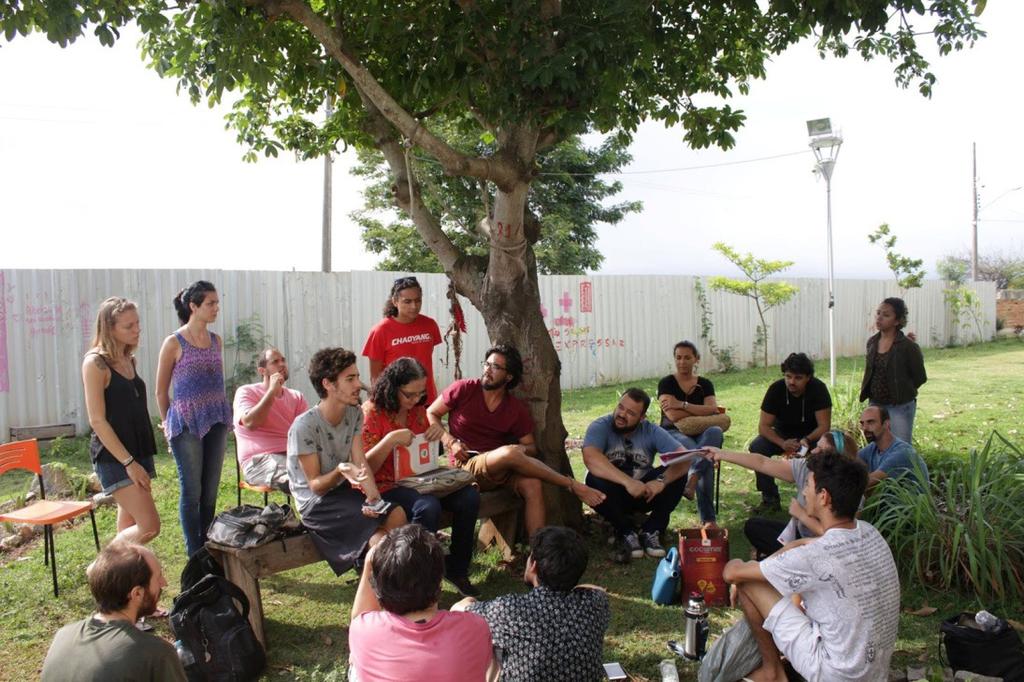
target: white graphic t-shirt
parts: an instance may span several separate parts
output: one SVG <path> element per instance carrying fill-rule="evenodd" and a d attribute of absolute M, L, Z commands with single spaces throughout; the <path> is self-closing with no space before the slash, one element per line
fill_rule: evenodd
<path fill-rule="evenodd" d="M 813 542 L 765 559 L 760 565 L 763 575 L 786 599 L 797 592 L 801 595 L 807 615 L 819 640 L 815 648 L 818 668 L 814 670 L 798 670 L 805 678 L 835 681 L 886 679 L 897 634 L 900 598 L 899 578 L 891 552 L 886 542 L 873 526 L 858 520 L 854 529 L 832 528 Z"/>

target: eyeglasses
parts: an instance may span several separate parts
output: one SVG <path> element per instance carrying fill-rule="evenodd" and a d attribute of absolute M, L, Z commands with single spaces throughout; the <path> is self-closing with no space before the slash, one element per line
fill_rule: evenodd
<path fill-rule="evenodd" d="M 399 391 L 407 400 L 419 399 L 426 395 L 427 391 L 425 390 L 408 392 L 400 388 Z"/>
<path fill-rule="evenodd" d="M 506 372 L 508 369 L 497 364 L 486 361 L 482 363 L 484 369 L 493 369 L 491 370 Z"/>

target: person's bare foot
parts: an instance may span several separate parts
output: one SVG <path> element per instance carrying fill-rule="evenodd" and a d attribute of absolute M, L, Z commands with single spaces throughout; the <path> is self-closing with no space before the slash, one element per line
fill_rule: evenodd
<path fill-rule="evenodd" d="M 584 503 L 591 507 L 596 507 L 605 501 L 606 495 L 600 491 L 574 480 L 570 487 L 572 492 Z"/>
<path fill-rule="evenodd" d="M 693 500 L 695 496 L 699 478 L 697 474 L 689 475 L 684 489 L 683 496 L 689 500 Z"/>

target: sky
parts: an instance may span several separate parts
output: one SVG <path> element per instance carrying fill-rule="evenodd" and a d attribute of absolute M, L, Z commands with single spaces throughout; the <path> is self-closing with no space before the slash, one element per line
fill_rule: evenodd
<path fill-rule="evenodd" d="M 600 226 L 599 249 L 606 255 L 600 274 L 731 274 L 731 266 L 710 247 L 717 240 L 765 258 L 792 260 L 791 276 L 818 277 L 826 274 L 826 194 L 824 181 L 815 177 L 805 121 L 828 116 L 844 138 L 831 183 L 835 269 L 837 278 L 889 278 L 882 250 L 866 236 L 885 221 L 898 237 L 897 251 L 924 260 L 932 277 L 936 259 L 970 247 L 972 199 L 971 145 L 976 142 L 980 199 L 979 252 L 1024 254 L 1024 136 L 1019 68 L 1024 62 L 1024 2 L 994 0 L 985 9 L 981 25 L 990 34 L 971 50 L 932 60 L 938 80 L 931 100 L 894 85 L 891 65 L 884 60 L 820 59 L 810 43 L 795 46 L 768 65 L 766 80 L 754 82 L 750 96 L 732 98 L 732 105 L 748 117 L 731 150 L 690 150 L 681 131 L 654 123 L 642 125 L 630 150 L 635 160 L 616 177 L 625 186 L 618 200 L 642 200 L 645 209 L 615 226 Z M 323 186 L 323 161 L 299 162 L 290 154 L 249 164 L 223 119 L 226 109 L 192 105 L 171 80 L 160 79 L 139 57 L 137 34 L 127 30 L 113 49 L 84 38 L 64 50 L 37 35 L 0 44 L 0 268 L 204 268 L 319 271 Z M 333 270 L 371 270 L 378 257 L 365 252 L 349 213 L 361 206 L 360 181 L 347 173 L 353 154 L 340 154 L 334 166 Z"/>

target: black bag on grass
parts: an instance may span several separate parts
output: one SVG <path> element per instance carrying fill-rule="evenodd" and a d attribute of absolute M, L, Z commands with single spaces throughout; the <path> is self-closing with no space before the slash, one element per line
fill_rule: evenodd
<path fill-rule="evenodd" d="M 265 654 L 248 621 L 249 600 L 237 586 L 220 576 L 207 575 L 193 586 L 176 597 L 170 616 L 171 629 L 181 644 L 180 654 L 188 680 L 195 682 L 243 682 L 256 679 L 265 667 Z M 236 606 L 235 599 L 242 605 L 241 613 Z"/>
<path fill-rule="evenodd" d="M 974 625 L 974 613 L 963 612 L 946 619 L 940 625 L 940 657 L 944 647 L 949 666 L 955 671 L 963 670 L 983 675 L 1003 678 L 1005 682 L 1024 682 L 1024 647 L 1018 634 L 1006 621 L 999 619 L 997 628 L 993 631 L 985 631 Z"/>
<path fill-rule="evenodd" d="M 215 575 L 221 577 L 226 577 L 222 568 L 205 547 L 202 547 L 189 558 L 181 574 L 180 587 L 181 592 L 185 592 L 207 575 Z"/>

